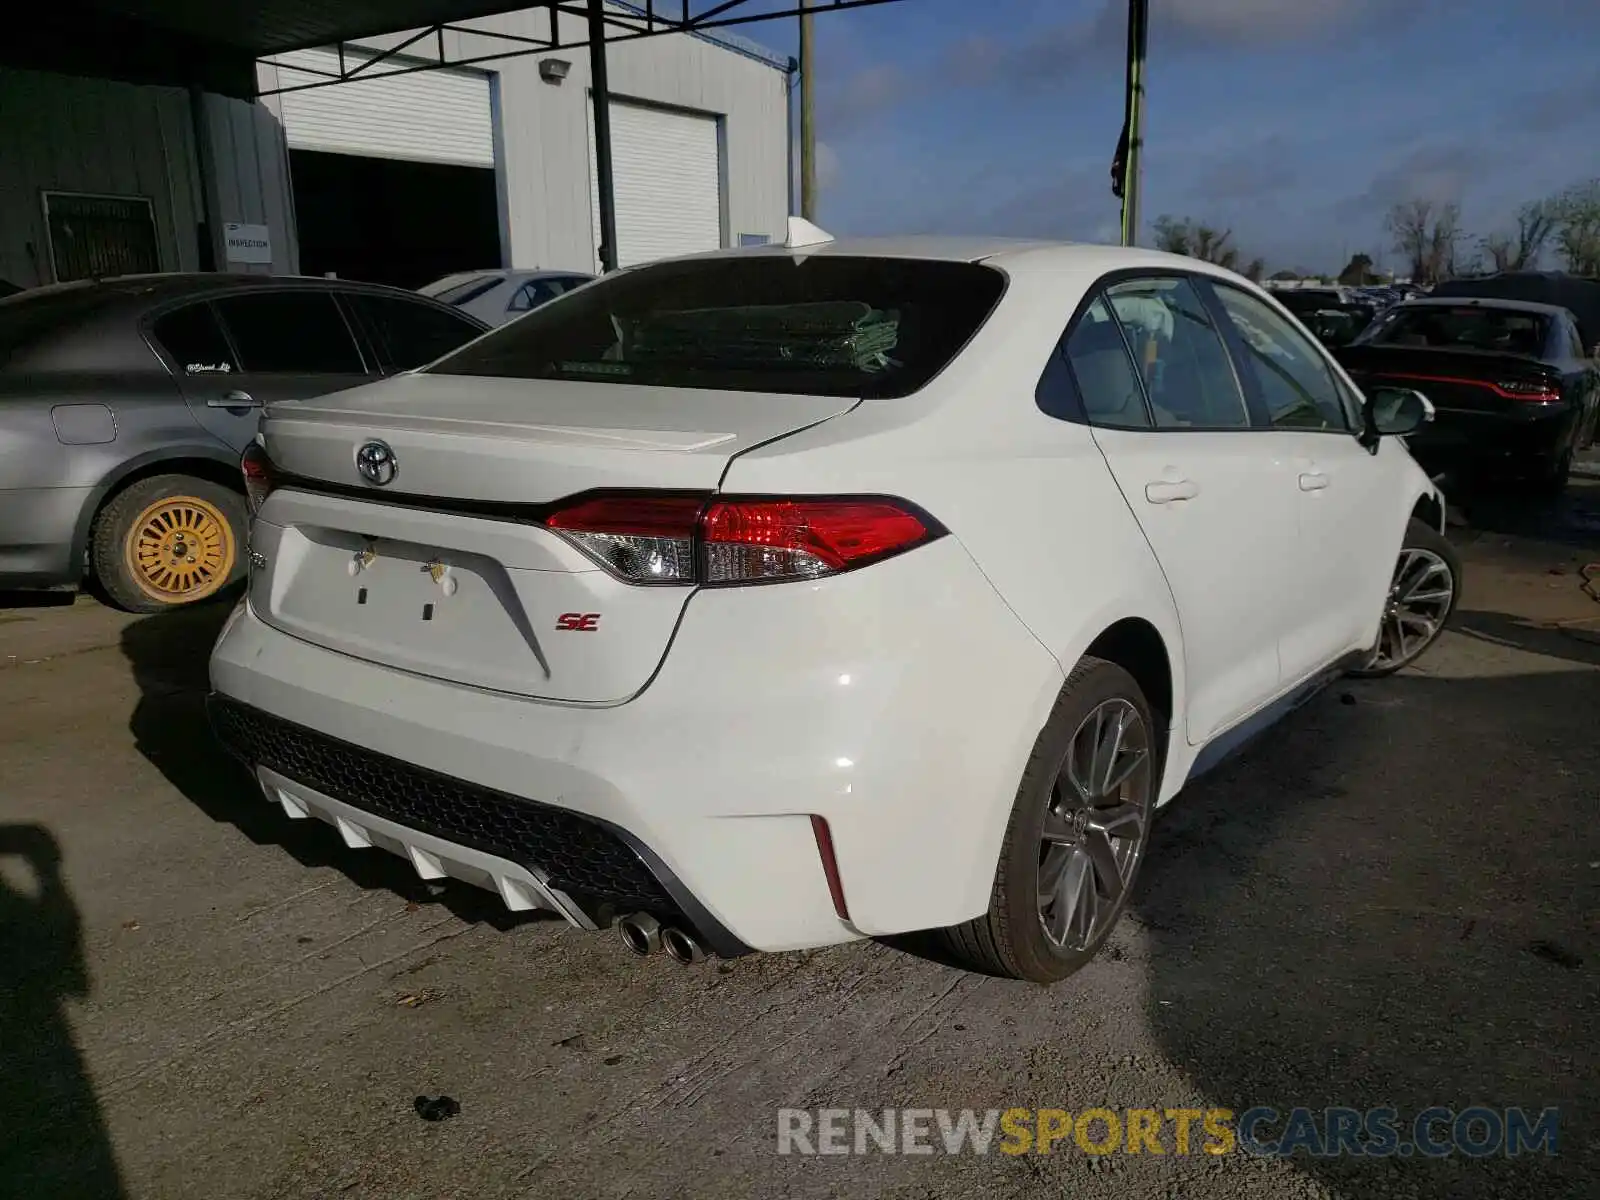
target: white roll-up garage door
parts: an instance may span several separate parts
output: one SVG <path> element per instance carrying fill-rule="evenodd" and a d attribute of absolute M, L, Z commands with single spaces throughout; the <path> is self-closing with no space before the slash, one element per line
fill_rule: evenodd
<path fill-rule="evenodd" d="M 721 185 L 718 120 L 712 117 L 613 101 L 610 110 L 619 266 L 624 267 L 656 259 L 714 249 L 722 245 Z M 600 223 L 591 101 L 589 128 L 591 210 L 594 245 L 598 248 Z"/>
<path fill-rule="evenodd" d="M 282 115 L 288 145 L 295 149 L 487 167 L 495 165 L 489 76 L 470 71 L 439 69 L 384 78 L 359 76 L 351 82 L 283 94 Z M 291 87 L 323 78 L 295 67 L 337 75 L 340 62 L 336 51 L 307 50 L 277 55 L 281 87 Z M 359 62 L 346 50 L 347 70 Z M 393 70 L 389 59 L 372 70 Z"/>

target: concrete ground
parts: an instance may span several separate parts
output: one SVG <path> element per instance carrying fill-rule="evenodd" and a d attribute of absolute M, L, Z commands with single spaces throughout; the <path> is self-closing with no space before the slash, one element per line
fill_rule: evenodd
<path fill-rule="evenodd" d="M 213 745 L 202 718 L 205 655 L 221 612 L 132 620 L 90 603 L 0 610 L 0 1196 L 53 1197 L 944 1197 L 1567 1197 L 1600 1195 L 1600 986 L 1600 605 L 1580 592 L 1578 568 L 1600 555 L 1600 485 L 1579 483 L 1562 509 L 1537 513 L 1494 499 L 1464 505 L 1467 597 L 1456 628 L 1421 668 L 1393 680 L 1339 685 L 1165 811 L 1133 908 L 1096 963 L 1052 990 L 979 978 L 877 943 L 682 968 L 542 919 L 513 919 L 487 894 L 424 884 L 397 858 L 347 850 L 327 826 L 286 820 Z M 1391 1106 L 1408 1115 L 1432 1105 L 1561 1106 L 1558 1155 L 1528 1159 L 1269 1160 L 1241 1155 L 1090 1158 L 1067 1144 L 1049 1156 L 785 1157 L 775 1153 L 778 1107 L 1198 1107 Z M 460 1101 L 460 1115 L 437 1124 L 419 1120 L 412 1098 L 443 1092 Z"/>

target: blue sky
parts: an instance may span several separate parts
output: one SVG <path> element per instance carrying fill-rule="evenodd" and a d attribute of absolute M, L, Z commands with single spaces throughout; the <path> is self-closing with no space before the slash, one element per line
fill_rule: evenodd
<path fill-rule="evenodd" d="M 1262 255 L 1270 266 L 1336 270 L 1358 249 L 1384 262 L 1396 258 L 1381 230 L 1383 213 L 1397 200 L 1418 197 L 1461 203 L 1464 228 L 1480 235 L 1512 225 L 1517 205 L 1600 173 L 1600 2 L 1589 0 L 1152 0 L 1144 185 L 1146 220 L 1167 212 L 1230 228 L 1246 256 Z M 902 0 L 816 19 L 820 222 L 833 233 L 965 232 L 1115 241 L 1118 213 L 1107 173 L 1122 119 L 1126 0 Z M 794 52 L 792 21 L 742 29 L 777 50 Z"/>

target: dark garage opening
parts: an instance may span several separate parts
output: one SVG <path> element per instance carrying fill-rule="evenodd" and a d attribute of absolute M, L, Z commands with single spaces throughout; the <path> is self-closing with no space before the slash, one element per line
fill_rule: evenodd
<path fill-rule="evenodd" d="M 296 150 L 290 152 L 302 274 L 320 276 L 333 272 L 338 278 L 383 283 L 413 290 L 452 272 L 499 266 L 501 259 L 496 183 L 494 169 Z"/>

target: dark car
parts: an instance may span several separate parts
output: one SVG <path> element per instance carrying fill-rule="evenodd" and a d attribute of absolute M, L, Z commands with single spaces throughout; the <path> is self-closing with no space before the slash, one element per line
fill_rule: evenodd
<path fill-rule="evenodd" d="M 1301 321 L 1318 339 L 1331 348 L 1347 344 L 1360 334 L 1381 310 L 1375 302 L 1338 288 L 1298 288 L 1279 290 L 1274 297 Z"/>
<path fill-rule="evenodd" d="M 0 302 L 0 589 L 72 588 L 91 580 L 104 597 L 129 611 L 152 612 L 212 596 L 242 575 L 247 531 L 239 457 L 254 436 L 263 404 L 324 394 L 424 365 L 485 331 L 484 323 L 445 305 L 400 289 L 325 280 L 226 274 L 170 274 L 37 287 Z"/>
<path fill-rule="evenodd" d="M 1565 486 L 1575 452 L 1593 442 L 1600 395 L 1600 368 L 1586 353 L 1575 316 L 1564 307 L 1511 300 L 1431 297 L 1406 301 L 1387 310 L 1355 342 L 1334 351 L 1336 357 L 1363 390 L 1385 385 L 1414 388 L 1430 398 L 1437 418 L 1408 440 L 1413 453 L 1431 472 L 1508 468 L 1525 480 L 1553 490 Z"/>

